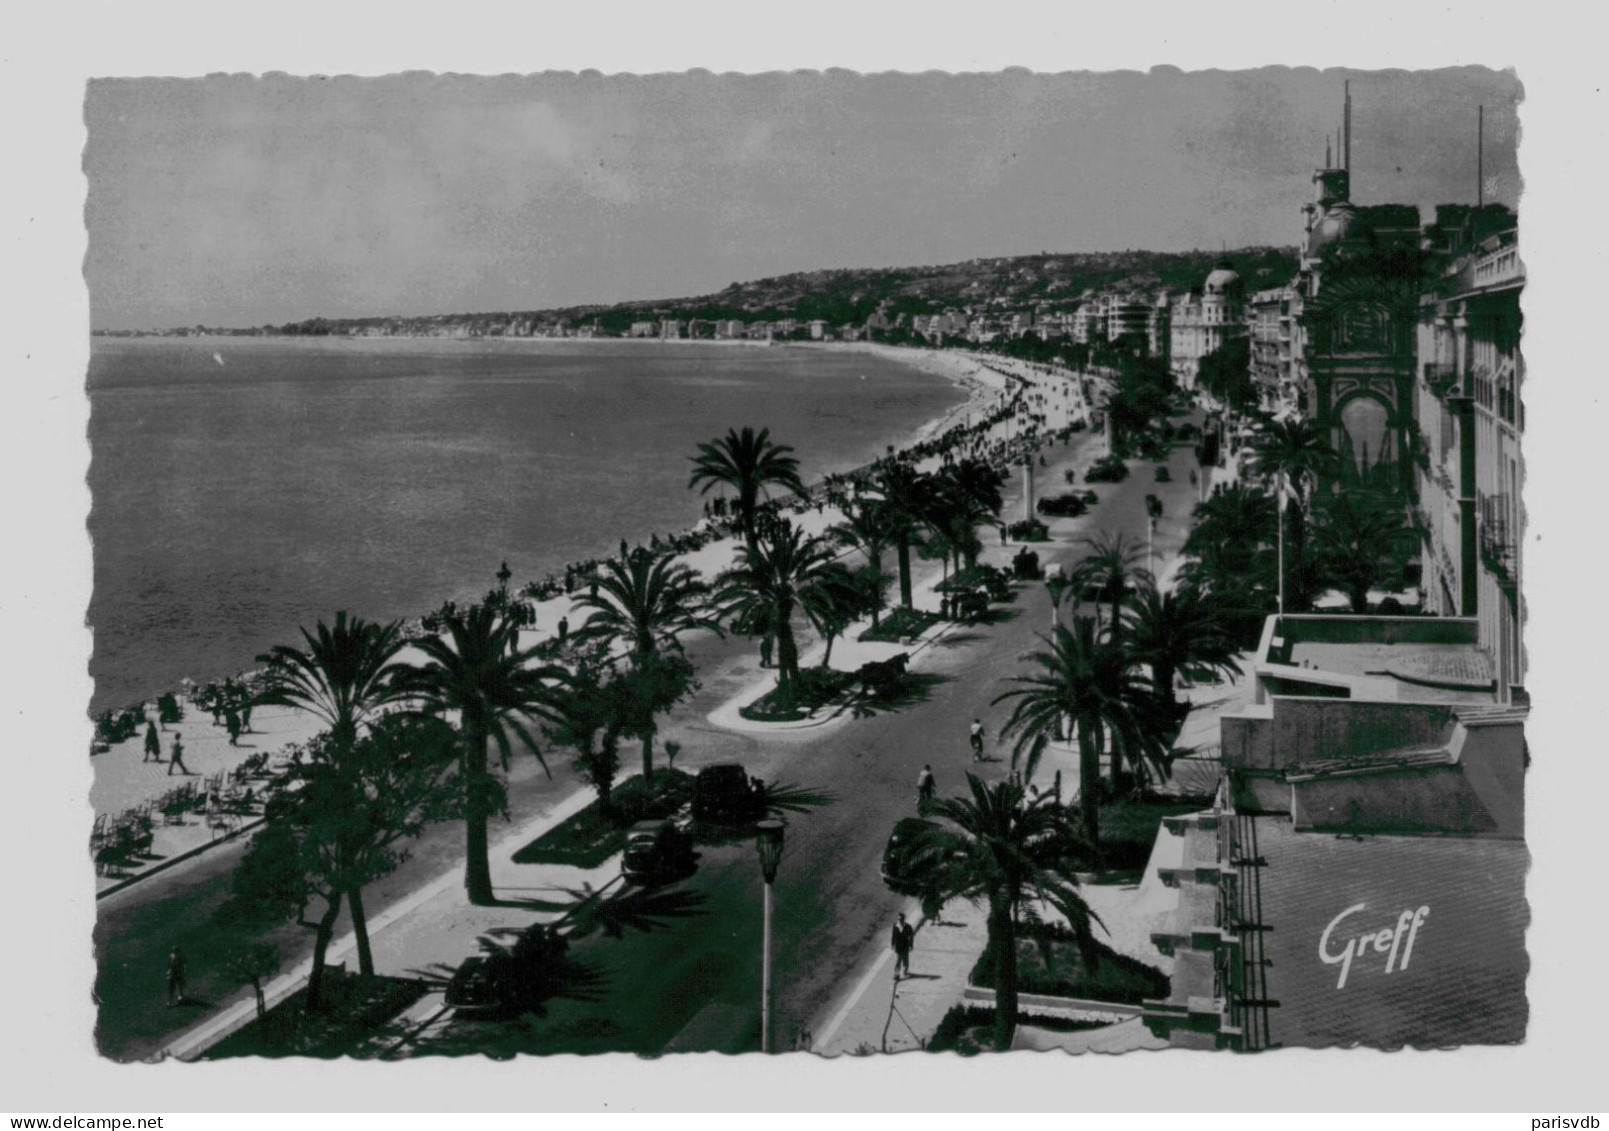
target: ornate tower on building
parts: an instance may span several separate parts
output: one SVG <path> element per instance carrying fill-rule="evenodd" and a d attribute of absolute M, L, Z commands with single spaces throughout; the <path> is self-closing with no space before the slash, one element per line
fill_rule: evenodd
<path fill-rule="evenodd" d="M 1341 459 L 1340 486 L 1356 489 L 1362 487 L 1405 496 L 1413 487 L 1408 443 L 1413 431 L 1416 326 L 1423 271 L 1419 242 L 1418 208 L 1400 205 L 1360 207 L 1350 201 L 1350 169 L 1326 167 L 1314 172 L 1315 200 L 1306 207 L 1309 219 L 1300 275 L 1302 342 L 1300 365 L 1304 412 L 1329 439 Z M 1350 96 L 1341 153 L 1350 155 Z"/>

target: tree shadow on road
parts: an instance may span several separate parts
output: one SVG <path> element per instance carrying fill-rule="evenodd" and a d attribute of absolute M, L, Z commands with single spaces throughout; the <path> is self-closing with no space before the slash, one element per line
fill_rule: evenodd
<path fill-rule="evenodd" d="M 899 678 L 886 693 L 875 696 L 859 695 L 852 704 L 854 718 L 864 718 L 899 710 L 928 700 L 936 687 L 952 681 L 952 677 L 936 673 L 922 672 L 907 672 Z"/>

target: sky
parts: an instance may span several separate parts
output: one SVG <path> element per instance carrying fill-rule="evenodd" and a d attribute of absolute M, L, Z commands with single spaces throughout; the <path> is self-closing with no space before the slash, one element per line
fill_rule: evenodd
<path fill-rule="evenodd" d="M 1482 68 L 1379 72 L 1272 68 L 1252 71 L 921 74 L 826 72 L 731 74 L 344 77 L 236 76 L 91 80 L 86 90 L 87 280 L 95 330 L 258 325 L 310 318 L 513 310 L 707 294 L 734 282 L 800 270 L 933 264 L 1040 251 L 1163 250 L 1297 244 L 1313 171 L 1341 122 L 1343 80 L 1352 80 L 1354 201 L 1421 205 L 1475 199 L 1477 106 L 1484 105 L 1487 198 L 1518 206 L 1518 78 Z"/>

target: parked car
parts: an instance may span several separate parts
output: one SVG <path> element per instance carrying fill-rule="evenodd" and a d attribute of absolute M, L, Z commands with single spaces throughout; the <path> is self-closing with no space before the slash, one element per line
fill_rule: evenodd
<path fill-rule="evenodd" d="M 897 822 L 886 846 L 881 871 L 882 880 L 890 889 L 898 894 L 910 896 L 920 895 L 924 889 L 914 876 L 912 862 L 915 847 L 919 840 L 938 827 L 936 823 L 919 817 L 906 817 Z"/>
<path fill-rule="evenodd" d="M 933 867 L 934 861 L 926 860 L 920 868 L 916 865 L 917 851 L 922 841 L 941 829 L 936 823 L 919 817 L 907 817 L 897 823 L 886 846 L 881 871 L 882 879 L 888 888 L 898 894 L 920 898 L 924 904 L 924 914 L 936 915 L 943 883 Z M 965 849 L 958 845 L 950 856 L 965 857 Z"/>
<path fill-rule="evenodd" d="M 1171 474 L 1168 466 L 1162 465 L 1155 468 L 1155 481 L 1159 483 L 1171 482 Z"/>
<path fill-rule="evenodd" d="M 1037 503 L 1037 510 L 1042 514 L 1054 517 L 1078 517 L 1086 513 L 1088 506 L 1082 493 L 1069 493 L 1041 498 Z"/>
<path fill-rule="evenodd" d="M 691 806 L 692 817 L 696 822 L 721 825 L 739 825 L 758 820 L 764 813 L 763 794 L 740 764 L 727 763 L 708 766 L 700 770 L 694 782 Z"/>
<path fill-rule="evenodd" d="M 669 820 L 638 822 L 627 833 L 626 847 L 622 861 L 622 872 L 626 879 L 641 886 L 655 886 L 673 883 L 692 875 L 696 868 L 697 857 L 691 836 Z"/>

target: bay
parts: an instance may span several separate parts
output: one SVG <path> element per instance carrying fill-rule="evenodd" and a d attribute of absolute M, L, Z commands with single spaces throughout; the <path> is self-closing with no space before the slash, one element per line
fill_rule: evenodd
<path fill-rule="evenodd" d="M 737 426 L 769 427 L 775 440 L 794 446 L 806 481 L 867 463 L 965 399 L 959 387 L 888 358 L 845 351 L 672 343 L 210 338 L 94 340 L 89 375 L 94 591 L 87 618 L 94 632 L 92 712 L 134 702 L 191 678 L 203 680 L 249 668 L 256 654 L 341 609 L 378 621 L 420 615 L 450 596 L 460 600 L 484 594 L 505 559 L 519 584 L 633 541 L 684 529 L 702 517 L 703 498 L 686 486 L 694 446 Z"/>

